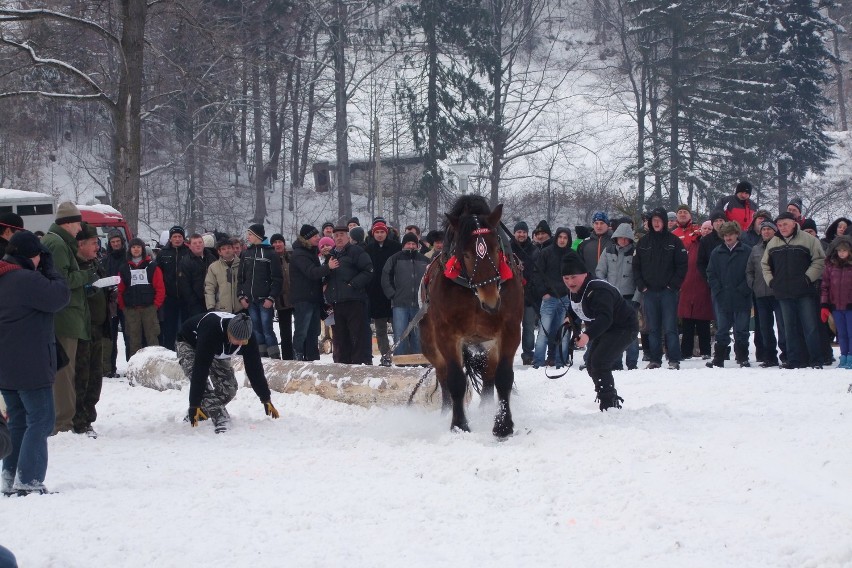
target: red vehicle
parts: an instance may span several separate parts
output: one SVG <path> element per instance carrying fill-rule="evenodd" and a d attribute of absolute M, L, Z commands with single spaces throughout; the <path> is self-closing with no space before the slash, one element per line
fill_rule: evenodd
<path fill-rule="evenodd" d="M 120 212 L 114 208 L 108 205 L 99 204 L 97 205 L 76 205 L 81 213 L 83 221 L 97 228 L 99 238 L 105 249 L 108 244 L 108 234 L 111 230 L 116 229 L 122 232 L 126 244 L 134 236 L 130 228 Z"/>

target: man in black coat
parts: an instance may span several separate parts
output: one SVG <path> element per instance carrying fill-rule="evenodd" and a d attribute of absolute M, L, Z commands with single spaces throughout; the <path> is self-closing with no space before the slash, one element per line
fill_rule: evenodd
<path fill-rule="evenodd" d="M 17 214 L 11 212 L 0 214 L 0 259 L 2 259 L 5 254 L 5 250 L 8 244 L 9 240 L 15 233 L 24 229 L 23 219 Z"/>
<path fill-rule="evenodd" d="M 283 272 L 281 264 L 274 250 L 266 239 L 264 226 L 260 224 L 252 224 L 247 231 L 249 246 L 240 256 L 240 263 L 238 279 L 238 296 L 243 309 L 247 310 L 252 320 L 255 336 L 261 356 L 280 359 L 280 350 L 273 326 L 275 300 L 281 293 L 283 281 Z"/>
<path fill-rule="evenodd" d="M 373 269 L 370 257 L 364 249 L 350 243 L 348 228 L 344 226 L 334 227 L 335 248 L 331 250 L 332 259 L 340 262 L 336 268 L 329 262 L 330 273 L 327 278 L 326 299 L 334 308 L 335 325 L 333 339 L 337 363 L 372 364 L 372 358 L 366 346 L 370 343 L 371 337 L 366 331 L 366 315 L 365 304 L 367 300 L 366 288 L 373 279 Z"/>
<path fill-rule="evenodd" d="M 216 255 L 210 250 L 205 248 L 203 237 L 199 234 L 192 234 L 189 239 L 189 249 L 190 253 L 183 258 L 179 266 L 178 284 L 182 301 L 187 311 L 187 318 L 207 311 L 206 304 L 204 286 L 207 271 L 210 265 L 217 260 Z"/>
<path fill-rule="evenodd" d="M 575 344 L 579 349 L 588 345 L 587 370 L 594 383 L 601 412 L 610 408 L 620 408 L 623 401 L 615 389 L 612 368 L 621 358 L 627 347 L 636 339 L 639 329 L 637 314 L 630 302 L 626 301 L 617 288 L 604 280 L 594 279 L 578 254 L 571 250 L 563 256 L 561 269 L 564 283 L 570 293 L 570 305 L 566 319 L 572 323 L 576 337 Z M 580 333 L 581 324 L 585 325 L 585 331 Z"/>
<path fill-rule="evenodd" d="M 324 278 L 329 274 L 332 267 L 336 268 L 340 265 L 337 259 L 330 259 L 328 265 L 324 265 L 319 261 L 317 245 L 320 238 L 319 232 L 315 227 L 306 224 L 301 227 L 298 238 L 293 245 L 290 267 L 290 293 L 293 306 L 294 326 L 293 340 L 294 360 L 319 360 L 317 340 L 320 333 L 320 312 L 324 303 L 322 286 Z"/>
<path fill-rule="evenodd" d="M 538 287 L 538 277 L 536 264 L 540 251 L 529 238 L 529 228 L 527 223 L 523 221 L 518 221 L 513 228 L 514 238 L 511 243 L 512 252 L 516 255 L 523 268 L 524 288 L 524 311 L 522 323 L 522 363 L 530 366 L 533 362 L 535 343 L 535 333 L 542 294 Z"/>
<path fill-rule="evenodd" d="M 681 239 L 669 232 L 667 228 L 668 220 L 667 212 L 662 208 L 657 208 L 651 214 L 648 233 L 637 242 L 633 266 L 635 282 L 638 290 L 642 292 L 649 339 L 649 354 L 650 362 L 646 368 L 651 369 L 661 368 L 662 359 L 662 342 L 665 338 L 670 369 L 677 370 L 681 359 L 680 345 L 677 324 L 677 310 L 680 288 L 685 278 L 688 267 L 688 256 Z"/>
<path fill-rule="evenodd" d="M 392 315 L 392 309 L 391 300 L 384 293 L 381 280 L 384 266 L 388 259 L 403 248 L 400 242 L 388 239 L 388 227 L 384 222 L 378 221 L 373 224 L 371 232 L 373 238 L 366 248 L 373 266 L 373 278 L 367 286 L 367 292 L 369 303 L 369 316 L 374 324 L 378 347 L 381 354 L 385 355 L 390 349 L 388 337 L 388 324 Z"/>
<path fill-rule="evenodd" d="M 166 295 L 165 301 L 162 307 L 161 331 L 159 341 L 160 345 L 174 351 L 176 335 L 184 319 L 188 318 L 187 307 L 182 300 L 179 287 L 179 274 L 181 262 L 191 253 L 185 242 L 185 230 L 179 226 L 173 226 L 169 231 L 169 242 L 157 255 L 156 262 L 162 272 Z"/>
<path fill-rule="evenodd" d="M 235 397 L 238 386 L 230 359 L 236 354 L 242 355 L 246 374 L 253 390 L 263 404 L 266 415 L 276 419 L 280 416 L 271 401 L 271 394 L 265 374 L 257 344 L 252 332 L 252 321 L 246 314 L 235 314 L 223 312 L 208 312 L 189 318 L 183 325 L 178 336 L 176 346 L 178 361 L 186 376 L 190 379 L 189 404 L 187 420 L 195 428 L 200 421 L 212 418 L 216 433 L 225 432 L 230 426 L 230 418 L 226 405 Z"/>

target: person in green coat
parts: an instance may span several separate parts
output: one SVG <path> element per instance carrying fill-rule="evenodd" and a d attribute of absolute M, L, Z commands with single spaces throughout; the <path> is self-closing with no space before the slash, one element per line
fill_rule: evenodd
<path fill-rule="evenodd" d="M 82 270 L 77 261 L 78 246 L 76 236 L 81 230 L 82 216 L 78 208 L 72 202 L 63 202 L 58 206 L 56 220 L 41 241 L 52 256 L 54 267 L 65 280 L 71 292 L 71 298 L 69 304 L 55 315 L 55 331 L 57 343 L 64 351 L 69 361 L 67 365 L 57 370 L 53 391 L 56 416 L 54 432 L 72 431 L 76 405 L 75 370 L 78 339 L 89 340 L 89 310 L 86 298 L 85 286 L 94 282 L 98 278 L 93 270 Z"/>

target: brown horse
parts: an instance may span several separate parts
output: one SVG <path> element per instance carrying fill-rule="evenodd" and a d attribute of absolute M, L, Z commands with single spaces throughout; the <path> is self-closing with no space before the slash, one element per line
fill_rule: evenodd
<path fill-rule="evenodd" d="M 521 273 L 508 248 L 504 251 L 499 234 L 502 204 L 491 211 L 486 201 L 478 196 L 462 196 L 447 216 L 445 253 L 432 262 L 424 279 L 424 290 L 429 306 L 420 324 L 422 351 L 434 367 L 442 393 L 444 412 L 452 407 L 452 429 L 470 431 L 464 408 L 464 400 L 469 382 L 481 395 L 483 404 L 494 401 L 493 393 L 496 386 L 499 403 L 493 429 L 494 435 L 502 438 L 511 435 L 514 427 L 509 403 L 509 399 L 514 380 L 513 359 L 520 342 L 523 307 L 523 286 Z"/>

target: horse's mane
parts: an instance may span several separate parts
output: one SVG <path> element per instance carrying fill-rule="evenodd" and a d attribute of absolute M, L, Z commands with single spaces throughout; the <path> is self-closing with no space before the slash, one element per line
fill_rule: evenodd
<path fill-rule="evenodd" d="M 464 248 L 475 227 L 474 215 L 482 215 L 486 216 L 491 213 L 491 209 L 487 201 L 484 197 L 477 195 L 463 195 L 457 199 L 450 211 L 448 212 L 444 222 L 445 234 L 446 234 L 445 241 L 451 244 L 447 253 L 451 255 L 455 244 L 458 244 L 460 248 Z M 454 218 L 459 218 L 458 235 L 451 225 L 449 219 Z"/>

